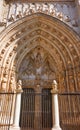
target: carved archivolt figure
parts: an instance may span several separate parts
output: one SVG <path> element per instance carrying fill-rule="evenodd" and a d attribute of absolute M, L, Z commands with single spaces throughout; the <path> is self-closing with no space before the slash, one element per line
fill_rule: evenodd
<path fill-rule="evenodd" d="M 14 22 L 15 21 L 15 17 L 14 14 L 11 14 L 10 18 L 7 20 L 10 22 Z"/>
<path fill-rule="evenodd" d="M 21 11 L 19 11 L 16 17 L 17 18 L 22 18 L 22 15 Z"/>
<path fill-rule="evenodd" d="M 14 92 L 16 88 L 15 79 L 12 75 L 10 83 L 10 91 L 13 92 Z"/>
<path fill-rule="evenodd" d="M 1 87 L 2 91 L 6 91 L 6 87 L 7 79 L 7 74 L 5 74 L 2 80 L 2 86 Z"/>

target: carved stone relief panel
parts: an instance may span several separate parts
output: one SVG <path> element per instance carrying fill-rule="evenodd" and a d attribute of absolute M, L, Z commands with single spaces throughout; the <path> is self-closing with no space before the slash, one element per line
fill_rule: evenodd
<path fill-rule="evenodd" d="M 52 80 L 56 79 L 56 72 L 57 70 L 56 65 L 54 59 L 49 55 L 51 54 L 47 54 L 49 53 L 45 51 L 42 47 L 38 46 L 37 47 L 27 54 L 24 58 L 19 69 L 18 76 L 18 78 L 22 80 L 23 86 L 23 87 L 27 87 L 31 86 L 29 87 L 33 86 L 33 87 L 39 84 L 43 87 L 46 86 L 44 87 L 49 87 L 51 85 L 52 81 Z"/>

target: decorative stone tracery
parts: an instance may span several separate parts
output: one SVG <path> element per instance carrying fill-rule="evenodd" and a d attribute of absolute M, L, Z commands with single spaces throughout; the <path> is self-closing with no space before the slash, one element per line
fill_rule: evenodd
<path fill-rule="evenodd" d="M 80 40 L 77 35 L 68 28 L 68 26 L 66 29 L 66 26 L 56 19 L 42 14 L 36 14 L 25 18 L 18 21 L 14 24 L 10 25 L 0 36 L 1 37 L 0 50 L 1 50 L 0 64 L 3 69 L 3 72 L 1 68 L 1 79 L 2 79 L 0 84 L 2 85 L 2 81 L 4 76 L 4 68 L 7 67 L 8 69 L 8 74 L 7 87 L 9 90 L 12 71 L 14 72 L 16 80 L 16 84 L 19 78 L 19 74 L 18 76 L 19 69 L 25 56 L 29 56 L 27 55 L 38 47 L 43 48 L 44 52 L 45 52 L 49 53 L 47 59 L 51 60 L 50 61 L 51 68 L 56 68 L 55 70 L 56 74 L 56 78 L 59 83 L 60 90 L 66 91 L 71 90 L 74 88 L 73 90 L 78 89 L 79 87 L 77 79 L 76 73 L 77 75 L 76 68 L 78 65 L 79 67 L 79 51 L 80 49 L 79 44 Z M 42 57 L 40 52 L 38 52 L 36 56 L 36 63 L 38 62 L 39 64 L 38 57 Z M 36 65 L 37 69 L 43 62 L 42 61 L 41 62 L 39 65 L 37 64 Z M 73 71 L 72 76 L 69 75 L 71 75 L 71 70 Z M 6 34 L 7 32 L 7 38 L 5 34 Z M 69 87 L 68 90 L 67 89 L 67 87 Z M 35 57 L 34 60 L 35 62 Z M 13 69 L 14 66 L 14 71 Z M 79 69 L 78 72 L 79 74 Z M 70 84 L 68 83 L 71 82 Z"/>
<path fill-rule="evenodd" d="M 39 46 L 35 48 L 35 50 L 34 48 L 32 52 L 29 52 L 29 54 L 27 54 L 21 64 L 19 71 L 19 79 L 22 79 L 23 83 L 24 88 L 25 87 L 27 86 L 27 87 L 32 85 L 35 86 L 38 84 L 42 85 L 44 87 L 46 85 L 48 85 L 45 87 L 49 87 L 50 86 L 50 82 L 52 82 L 52 80 L 56 78 L 57 68 L 56 69 L 56 64 L 54 60 L 42 47 Z M 46 82 L 49 81 L 49 84 L 46 84 Z M 30 83 L 32 82 L 33 84 Z"/>

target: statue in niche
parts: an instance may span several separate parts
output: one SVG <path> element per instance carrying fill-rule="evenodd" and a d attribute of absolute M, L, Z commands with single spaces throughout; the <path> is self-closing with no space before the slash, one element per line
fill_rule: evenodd
<path fill-rule="evenodd" d="M 14 76 L 11 76 L 10 85 L 9 91 L 14 92 L 16 89 L 16 84 Z"/>
<path fill-rule="evenodd" d="M 6 91 L 6 84 L 8 80 L 7 77 L 8 79 L 8 68 L 5 68 L 4 75 L 3 73 L 2 85 L 1 84 L 2 91 Z"/>
<path fill-rule="evenodd" d="M 6 74 L 4 74 L 2 81 L 1 89 L 2 91 L 6 91 L 6 87 L 7 79 L 8 75 Z"/>
<path fill-rule="evenodd" d="M 57 89 L 58 85 L 56 80 L 53 80 L 52 84 L 52 88 L 51 92 L 54 93 L 58 93 L 58 87 Z"/>
<path fill-rule="evenodd" d="M 17 90 L 22 90 L 22 80 L 18 80 L 17 86 Z"/>
<path fill-rule="evenodd" d="M 55 9 L 52 9 L 50 13 L 53 17 L 54 15 L 55 17 L 56 13 Z"/>
<path fill-rule="evenodd" d="M 57 90 L 57 81 L 55 80 L 53 80 L 52 87 L 55 89 L 53 90 Z"/>
<path fill-rule="evenodd" d="M 21 11 L 19 11 L 16 17 L 17 18 L 22 18 L 22 15 Z"/>
<path fill-rule="evenodd" d="M 37 10 L 37 12 L 42 12 L 42 6 L 39 6 Z"/>
<path fill-rule="evenodd" d="M 36 67 L 39 68 L 41 67 L 42 63 L 42 58 L 40 53 L 37 53 L 35 60 Z"/>
<path fill-rule="evenodd" d="M 10 22 L 14 22 L 15 21 L 15 17 L 14 14 L 11 14 L 10 18 L 7 20 Z"/>
<path fill-rule="evenodd" d="M 30 14 L 34 13 L 34 11 L 35 10 L 31 9 L 29 10 Z"/>
<path fill-rule="evenodd" d="M 25 9 L 24 14 L 23 12 L 23 16 L 29 15 L 27 14 L 29 13 L 28 9 Z"/>

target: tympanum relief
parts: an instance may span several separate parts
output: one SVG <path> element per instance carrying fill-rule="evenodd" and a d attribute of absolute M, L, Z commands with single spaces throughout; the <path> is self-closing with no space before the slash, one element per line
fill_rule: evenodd
<path fill-rule="evenodd" d="M 56 73 L 57 67 L 56 69 L 56 64 L 52 58 L 42 47 L 39 46 L 37 47 L 27 54 L 24 58 L 19 69 L 19 79 L 23 80 L 22 81 L 23 87 L 32 87 L 30 86 L 34 87 L 39 84 L 43 87 L 48 87 L 50 86 L 51 88 L 51 84 L 54 79 L 56 79 Z"/>

